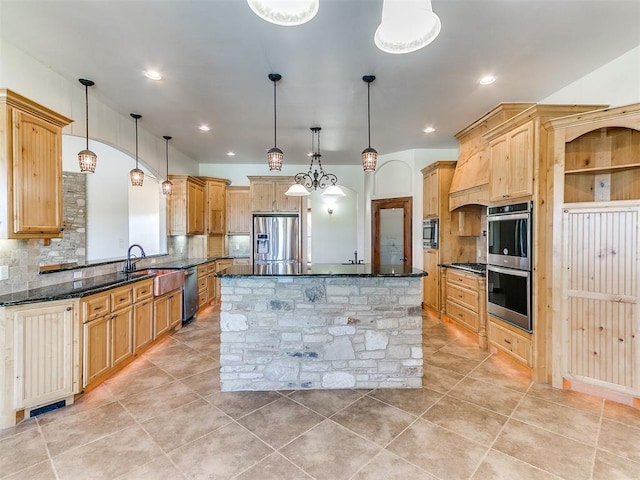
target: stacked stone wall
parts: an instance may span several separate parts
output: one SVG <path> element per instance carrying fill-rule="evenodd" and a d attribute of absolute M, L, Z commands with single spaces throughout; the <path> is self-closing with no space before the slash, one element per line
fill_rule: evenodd
<path fill-rule="evenodd" d="M 310 277 L 238 277 L 222 278 L 220 378 L 222 391 L 354 388 L 419 388 L 422 383 L 422 358 L 421 277 Z"/>

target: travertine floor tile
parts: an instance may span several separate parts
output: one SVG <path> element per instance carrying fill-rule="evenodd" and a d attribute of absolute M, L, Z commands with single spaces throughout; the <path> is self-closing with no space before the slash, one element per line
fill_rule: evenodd
<path fill-rule="evenodd" d="M 640 463 L 640 429 L 611 420 L 604 418 L 602 422 L 600 434 L 598 441 L 598 447 L 604 450 Z"/>
<path fill-rule="evenodd" d="M 638 428 L 640 428 L 640 409 L 634 408 L 630 406 L 618 403 L 606 399 L 603 414 L 605 418 L 612 420 Z"/>
<path fill-rule="evenodd" d="M 154 458 L 149 462 L 120 475 L 113 480 L 185 480 L 185 476 L 180 471 L 166 456 L 160 456 Z"/>
<path fill-rule="evenodd" d="M 495 450 L 490 450 L 486 457 L 473 475 L 472 480 L 514 480 L 518 479 L 527 480 L 558 480 L 559 477 L 535 467 L 529 464 Z"/>
<path fill-rule="evenodd" d="M 415 420 L 415 416 L 367 396 L 365 396 L 347 408 L 337 413 L 331 417 L 332 420 L 375 443 L 383 447 L 393 440 L 410 424 Z"/>
<path fill-rule="evenodd" d="M 137 395 L 131 395 L 121 400 L 121 404 L 134 416 L 136 420 L 141 422 L 159 415 L 164 415 L 167 411 L 181 406 L 194 400 L 196 395 L 190 388 L 178 381 L 173 382 L 151 390 L 146 391 Z"/>
<path fill-rule="evenodd" d="M 278 449 L 309 429 L 321 422 L 324 417 L 298 404 L 284 397 L 239 419 L 238 422 L 273 448 Z"/>
<path fill-rule="evenodd" d="M 371 397 L 396 407 L 418 417 L 438 401 L 442 397 L 442 393 L 424 387 L 420 389 L 379 389 L 367 394 Z"/>
<path fill-rule="evenodd" d="M 269 455 L 274 452 L 267 445 L 245 429 L 236 423 L 231 423 L 218 430 L 171 452 L 169 456 L 178 467 L 190 480 L 219 479 L 229 479 L 249 468 Z"/>
<path fill-rule="evenodd" d="M 0 476 L 9 475 L 25 469 L 48 460 L 45 442 L 39 430 L 34 428 L 12 436 L 8 436 L 0 440 Z"/>
<path fill-rule="evenodd" d="M 339 480 L 348 479 L 380 451 L 379 447 L 328 419 L 324 421 L 280 450 L 283 455 L 317 480 Z"/>
<path fill-rule="evenodd" d="M 425 362 L 423 380 L 423 387 L 443 393 L 447 393 L 449 391 L 464 378 L 464 376 L 455 372 L 432 365 Z"/>
<path fill-rule="evenodd" d="M 503 415 L 510 415 L 522 398 L 524 394 L 519 392 L 498 386 L 494 384 L 477 380 L 469 377 L 464 379 L 451 390 L 448 395 L 465 400 Z"/>
<path fill-rule="evenodd" d="M 419 419 L 390 444 L 387 449 L 431 474 L 444 479 L 468 479 L 480 463 L 489 448 L 424 420 Z"/>
<path fill-rule="evenodd" d="M 361 398 L 363 394 L 361 391 L 347 389 L 343 390 L 306 390 L 293 392 L 287 397 L 322 415 L 327 417 L 346 407 Z"/>
<path fill-rule="evenodd" d="M 171 383 L 174 379 L 173 377 L 161 369 L 152 364 L 150 368 L 135 370 L 128 372 L 124 372 L 107 380 L 104 384 L 109 390 L 114 398 L 118 399 L 122 399 L 128 396 L 137 394 Z"/>
<path fill-rule="evenodd" d="M 54 471 L 50 459 L 13 474 L 2 478 L 6 480 L 58 480 Z"/>
<path fill-rule="evenodd" d="M 453 371 L 460 374 L 465 375 L 478 366 L 479 362 L 478 360 L 473 360 L 449 353 L 443 352 L 442 349 L 437 352 L 424 358 L 425 363 L 437 366 L 441 368 Z"/>
<path fill-rule="evenodd" d="M 534 426 L 529 425 L 515 420 L 509 420 L 493 446 L 493 448 L 506 454 L 517 458 L 522 461 L 566 479 L 574 480 L 589 479 L 591 475 L 591 468 L 595 453 L 594 448 L 587 445 Z"/>
<path fill-rule="evenodd" d="M 27 419 L 12 427 L 5 428 L 0 430 L 0 440 L 13 436 L 17 435 L 31 429 L 39 427 L 38 426 L 35 416 Z"/>
<path fill-rule="evenodd" d="M 464 401 L 446 395 L 424 414 L 422 418 L 484 445 L 490 446 L 508 419 L 508 417 Z"/>
<path fill-rule="evenodd" d="M 204 398 L 209 402 L 233 418 L 237 419 L 281 398 L 282 394 L 275 392 L 223 392 L 217 391 Z"/>
<path fill-rule="evenodd" d="M 490 356 L 485 360 L 475 369 L 470 374 L 471 377 L 481 380 L 503 387 L 523 392 L 527 391 L 532 382 L 530 373 L 526 368 L 515 362 L 501 356 Z"/>
<path fill-rule="evenodd" d="M 252 467 L 235 478 L 238 480 L 311 480 L 312 478 L 287 459 L 278 453 L 273 453 Z"/>
<path fill-rule="evenodd" d="M 180 379 L 181 383 L 190 388 L 198 394 L 204 397 L 220 391 L 220 376 L 219 367 L 212 367 L 214 368 L 186 377 Z"/>
<path fill-rule="evenodd" d="M 53 410 L 37 416 L 38 422 L 41 426 L 46 425 L 52 422 L 96 408 L 105 406 L 116 401 L 116 399 L 111 393 L 106 385 L 102 384 L 87 393 L 72 404 L 65 407 Z"/>
<path fill-rule="evenodd" d="M 352 480 L 436 480 L 436 478 L 388 451 L 383 450 L 377 455 L 354 476 Z"/>
<path fill-rule="evenodd" d="M 533 383 L 527 392 L 527 396 L 531 396 L 543 399 L 547 401 L 574 408 L 598 415 L 602 413 L 604 402 L 602 398 L 568 390 L 563 390 L 554 388 L 547 384 Z M 637 413 L 640 415 L 640 411 Z"/>
<path fill-rule="evenodd" d="M 598 449 L 596 452 L 596 456 L 593 474 L 593 480 L 624 480 L 622 479 L 634 480 L 640 477 L 640 464 L 614 454 Z"/>

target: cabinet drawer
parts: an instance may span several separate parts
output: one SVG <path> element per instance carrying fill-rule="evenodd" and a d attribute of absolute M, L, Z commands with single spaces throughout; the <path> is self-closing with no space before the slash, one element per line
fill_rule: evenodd
<path fill-rule="evenodd" d="M 477 277 L 472 274 L 466 274 L 451 268 L 447 269 L 446 278 L 448 283 L 457 284 L 466 288 L 477 291 L 478 287 L 478 281 Z"/>
<path fill-rule="evenodd" d="M 83 323 L 89 322 L 110 312 L 110 297 L 109 293 L 104 293 L 104 294 L 92 296 L 82 300 Z"/>
<path fill-rule="evenodd" d="M 478 332 L 479 322 L 478 314 L 469 310 L 458 304 L 453 302 L 449 299 L 447 299 L 446 308 L 446 315 L 475 332 Z"/>
<path fill-rule="evenodd" d="M 209 277 L 204 276 L 198 279 L 198 291 L 201 292 L 206 291 L 208 288 Z"/>
<path fill-rule="evenodd" d="M 152 297 L 153 291 L 153 280 L 145 280 L 145 281 L 134 284 L 132 288 L 133 290 L 133 302 L 135 303 Z"/>
<path fill-rule="evenodd" d="M 457 284 L 453 283 L 447 283 L 447 298 L 456 303 L 459 304 L 476 313 L 478 312 L 478 294 L 477 290 L 473 291 L 462 288 Z"/>
<path fill-rule="evenodd" d="M 216 263 L 215 272 L 219 272 L 224 270 L 234 264 L 234 261 L 230 259 L 225 259 L 227 260 L 222 260 L 216 261 Z"/>
<path fill-rule="evenodd" d="M 528 366 L 532 366 L 532 343 L 531 336 L 525 332 L 521 334 L 504 327 L 492 319 L 488 323 L 488 334 L 490 344 L 512 356 L 512 357 Z"/>
<path fill-rule="evenodd" d="M 112 311 L 132 305 L 133 301 L 132 286 L 127 286 L 125 287 L 118 288 L 111 291 L 111 307 Z"/>

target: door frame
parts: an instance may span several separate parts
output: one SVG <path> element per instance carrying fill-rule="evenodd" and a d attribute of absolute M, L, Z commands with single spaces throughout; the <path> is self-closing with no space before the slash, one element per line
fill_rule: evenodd
<path fill-rule="evenodd" d="M 391 208 L 403 208 L 404 214 L 404 243 L 403 247 L 405 260 L 404 262 L 405 266 L 412 266 L 412 207 L 413 197 L 397 197 L 395 198 L 379 199 L 371 201 L 371 217 L 372 221 L 371 228 L 372 235 L 371 239 L 372 261 L 374 266 L 380 266 L 380 240 L 379 236 L 380 218 L 380 210 Z"/>

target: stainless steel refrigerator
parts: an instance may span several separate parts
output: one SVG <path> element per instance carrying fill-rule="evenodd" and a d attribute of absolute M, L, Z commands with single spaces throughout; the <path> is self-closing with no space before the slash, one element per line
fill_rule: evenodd
<path fill-rule="evenodd" d="M 299 219 L 298 214 L 258 214 L 253 216 L 253 260 L 255 266 L 269 266 L 276 269 L 284 264 L 292 264 L 300 262 L 300 242 Z"/>

